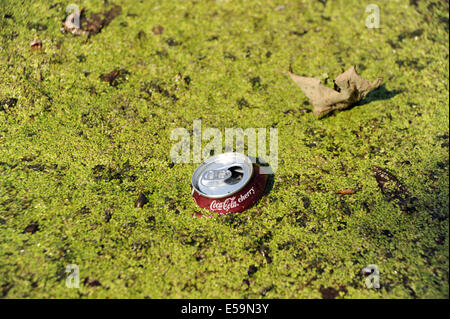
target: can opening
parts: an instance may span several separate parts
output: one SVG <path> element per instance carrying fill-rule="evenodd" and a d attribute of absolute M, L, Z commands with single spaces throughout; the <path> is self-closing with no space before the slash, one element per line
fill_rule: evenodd
<path fill-rule="evenodd" d="M 240 166 L 233 166 L 228 168 L 228 169 L 231 173 L 231 176 L 227 179 L 224 181 L 229 185 L 233 185 L 239 183 L 242 179 L 244 175 L 244 171 L 242 167 Z"/>

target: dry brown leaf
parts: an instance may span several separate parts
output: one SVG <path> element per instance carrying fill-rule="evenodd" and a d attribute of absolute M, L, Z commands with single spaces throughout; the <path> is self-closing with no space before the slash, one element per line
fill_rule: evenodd
<path fill-rule="evenodd" d="M 343 190 L 339 190 L 337 193 L 337 194 L 344 195 L 351 195 L 356 193 L 357 192 L 353 189 L 341 189 Z"/>
<path fill-rule="evenodd" d="M 33 50 L 38 50 L 42 49 L 42 41 L 39 39 L 35 40 L 34 40 L 30 42 L 30 48 Z"/>
<path fill-rule="evenodd" d="M 109 10 L 102 12 L 98 13 L 94 13 L 87 19 L 83 14 L 84 9 L 79 10 L 75 11 L 68 16 L 67 17 L 61 31 L 65 32 L 69 32 L 75 35 L 79 35 L 88 34 L 89 37 L 98 33 L 105 27 L 109 25 L 113 19 L 117 17 L 121 13 L 122 9 L 120 6 L 114 4 Z"/>
<path fill-rule="evenodd" d="M 110 24 L 114 18 L 115 18 L 121 13 L 122 9 L 120 6 L 114 4 L 111 9 L 102 13 L 95 13 L 91 15 L 90 19 L 87 20 L 87 24 L 84 30 L 88 32 L 90 36 L 99 33 L 102 29 Z"/>
<path fill-rule="evenodd" d="M 147 204 L 149 202 L 147 197 L 146 197 L 144 193 L 140 193 L 138 198 L 135 203 L 135 207 L 138 208 L 143 208 L 145 204 Z"/>
<path fill-rule="evenodd" d="M 345 109 L 358 102 L 364 98 L 367 94 L 381 85 L 383 78 L 378 78 L 372 82 L 368 81 L 357 74 L 355 67 L 352 67 L 338 76 L 334 81 L 336 90 L 329 88 L 321 83 L 320 79 L 316 78 L 311 78 L 299 76 L 291 72 L 290 70 L 289 75 L 296 85 L 300 87 L 305 94 L 310 100 L 314 108 L 314 115 L 319 116 L 323 116 L 332 111 Z"/>
<path fill-rule="evenodd" d="M 116 86 L 121 82 L 126 79 L 126 76 L 130 74 L 127 70 L 123 69 L 117 69 L 115 70 L 114 70 L 109 73 L 100 75 L 100 79 L 103 81 L 108 82 L 112 86 Z"/>
<path fill-rule="evenodd" d="M 164 30 L 164 27 L 163 27 L 159 25 L 155 26 L 152 29 L 153 34 L 158 35 L 162 34 Z"/>
<path fill-rule="evenodd" d="M 415 210 L 414 204 L 415 198 L 411 195 L 406 187 L 399 181 L 397 177 L 387 170 L 373 165 L 372 169 L 375 178 L 381 191 L 388 201 L 396 200 L 404 211 L 410 212 Z"/>

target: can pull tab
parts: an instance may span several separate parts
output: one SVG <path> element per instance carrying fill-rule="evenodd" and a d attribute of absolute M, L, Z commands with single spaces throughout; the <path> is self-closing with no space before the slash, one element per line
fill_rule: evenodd
<path fill-rule="evenodd" d="M 218 170 L 210 170 L 205 172 L 202 177 L 200 182 L 205 186 L 210 187 L 215 186 L 228 185 L 232 185 L 238 183 L 242 178 L 244 174 L 244 169 L 240 166 L 231 166 L 231 167 L 216 169 Z"/>

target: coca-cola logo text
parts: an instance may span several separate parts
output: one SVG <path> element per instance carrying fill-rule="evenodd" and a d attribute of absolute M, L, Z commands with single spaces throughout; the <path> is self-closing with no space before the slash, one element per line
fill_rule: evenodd
<path fill-rule="evenodd" d="M 238 202 L 240 203 L 244 201 L 252 195 L 256 194 L 255 193 L 254 187 L 251 188 L 251 189 L 244 194 L 241 194 L 239 198 L 238 197 Z"/>
<path fill-rule="evenodd" d="M 230 197 L 222 201 L 213 200 L 210 205 L 210 210 L 215 211 L 228 211 L 235 208 L 240 206 L 240 204 L 256 193 L 254 189 L 254 187 L 250 188 L 245 194 L 241 194 L 236 201 L 236 196 Z"/>

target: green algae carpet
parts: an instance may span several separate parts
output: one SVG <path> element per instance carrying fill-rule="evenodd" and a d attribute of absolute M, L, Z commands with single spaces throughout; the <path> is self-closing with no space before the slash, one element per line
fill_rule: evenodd
<path fill-rule="evenodd" d="M 7 298 L 448 298 L 449 252 L 449 96 L 448 1 L 290 1 L 286 0 L 248 1 L 214 0 L 180 1 L 73 1 L 81 10 L 81 35 L 61 31 L 72 2 L 0 0 L 0 297 Z M 241 213 L 199 219 L 196 214 L 205 212 L 192 201 L 189 180 L 198 163 L 173 163 L 169 152 L 175 142 L 169 138 L 173 129 L 184 128 L 192 133 L 194 120 L 201 120 L 202 129 L 211 128 L 270 128 L 278 129 L 278 167 L 263 198 L 253 208 Z M 333 78 L 354 65 L 365 79 L 385 78 L 382 86 L 355 106 L 317 120 L 307 98 L 286 74 L 290 66 L 296 74 L 319 78 L 331 88 Z M 366 9 L 371 2 L 379 7 L 379 27 L 368 27 L 372 22 Z M 362 269 L 376 264 L 379 289 L 366 283 L 369 277 Z"/>

